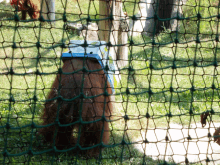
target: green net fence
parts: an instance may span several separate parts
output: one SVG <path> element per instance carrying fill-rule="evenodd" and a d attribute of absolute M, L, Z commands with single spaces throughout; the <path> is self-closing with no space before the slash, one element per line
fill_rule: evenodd
<path fill-rule="evenodd" d="M 0 160 L 1 164 L 130 164 L 220 164 L 220 149 L 219 92 L 220 80 L 218 63 L 220 59 L 219 52 L 219 33 L 220 5 L 218 0 L 124 0 L 120 1 L 78 0 L 49 0 L 43 1 L 29 0 L 0 1 Z M 108 56 L 106 65 L 103 69 L 96 59 L 87 58 L 86 55 L 95 53 L 88 52 L 88 48 L 94 47 L 100 50 L 104 46 L 104 51 Z M 79 48 L 84 57 L 70 58 L 62 58 L 63 53 L 73 54 L 72 48 Z M 114 74 L 114 93 L 107 76 Z M 82 40 L 83 44 L 72 46 L 72 40 Z M 92 44 L 86 41 L 106 41 L 101 44 Z M 115 62 L 115 68 L 108 68 L 111 62 Z"/>

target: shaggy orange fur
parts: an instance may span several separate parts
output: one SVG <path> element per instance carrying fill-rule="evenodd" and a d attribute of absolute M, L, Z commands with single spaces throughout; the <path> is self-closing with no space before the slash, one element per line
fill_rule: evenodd
<path fill-rule="evenodd" d="M 108 145 L 110 133 L 109 126 L 108 122 L 104 120 L 96 121 L 102 119 L 103 114 L 107 120 L 109 120 L 113 109 L 111 101 L 110 96 L 99 95 L 105 92 L 105 88 L 106 76 L 103 70 L 99 71 L 89 73 L 89 72 L 84 73 L 84 82 L 83 79 L 83 73 L 82 71 L 72 74 L 62 74 L 57 76 L 52 86 L 52 90 L 51 90 L 47 99 L 52 99 L 56 97 L 60 96 L 65 99 L 71 99 L 80 95 L 81 91 L 82 84 L 84 85 L 83 89 L 83 93 L 86 97 L 97 96 L 87 99 L 83 98 L 78 98 L 72 101 L 53 100 L 46 103 L 42 118 L 43 120 L 43 125 L 54 124 L 57 118 L 60 124 L 72 124 L 69 126 L 51 126 L 40 129 L 40 133 L 44 138 L 46 142 L 52 143 L 55 138 L 55 144 L 58 149 L 67 149 L 73 147 L 78 143 L 83 147 L 90 147 L 97 144 L 103 143 Z M 65 60 L 62 69 L 63 72 L 71 73 L 78 70 L 83 68 L 83 58 L 72 58 L 68 60 Z M 94 70 L 101 69 L 99 62 L 95 59 L 87 59 L 85 62 L 86 69 L 90 70 Z M 94 156 L 98 155 L 101 148 L 99 147 L 92 148 L 94 149 L 79 152 L 88 154 L 86 155 Z M 106 89 L 109 94 L 112 94 L 112 90 L 109 83 L 107 81 L 107 87 Z M 84 124 L 80 123 L 80 119 L 81 120 L 88 123 Z M 103 104 L 106 100 L 106 105 Z M 81 102 L 82 103 L 82 110 L 81 107 Z"/>
<path fill-rule="evenodd" d="M 17 7 L 17 10 L 22 12 L 22 18 L 20 19 L 25 20 L 26 20 L 26 15 L 28 12 L 28 14 L 31 18 L 32 19 L 37 19 L 39 18 L 40 6 L 41 5 L 40 0 L 11 0 L 10 3 L 16 10 Z"/>

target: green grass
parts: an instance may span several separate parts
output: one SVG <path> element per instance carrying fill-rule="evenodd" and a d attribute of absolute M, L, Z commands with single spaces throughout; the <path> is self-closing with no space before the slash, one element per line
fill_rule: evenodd
<path fill-rule="evenodd" d="M 219 91 L 211 89 L 202 90 L 205 88 L 210 88 L 213 83 L 218 90 L 220 84 L 219 67 L 207 66 L 213 62 L 215 56 L 219 63 L 219 46 L 217 42 L 209 40 L 215 38 L 218 31 L 216 17 L 212 18 L 201 20 L 200 25 L 199 32 L 200 41 L 207 41 L 197 45 L 194 40 L 197 38 L 197 27 L 198 21 L 192 20 L 185 20 L 180 22 L 180 29 L 178 34 L 172 33 L 167 29 L 153 39 L 162 45 L 152 47 L 152 38 L 144 36 L 132 37 L 136 46 L 128 47 L 132 50 L 129 54 L 130 64 L 135 70 L 130 73 L 126 70 L 121 71 L 122 81 L 116 85 L 116 93 L 125 92 L 128 87 L 131 93 L 130 95 L 120 94 L 116 96 L 116 100 L 113 120 L 111 123 L 111 145 L 122 143 L 123 138 L 128 143 L 137 142 L 137 138 L 141 136 L 140 131 L 144 131 L 148 128 L 154 128 L 167 126 L 168 122 L 186 125 L 200 122 L 199 114 L 212 108 L 216 113 L 212 119 L 215 123 L 219 121 Z M 40 143 L 36 138 L 36 128 L 32 129 L 31 127 L 20 128 L 33 122 L 40 125 L 41 121 L 39 117 L 42 112 L 44 100 L 45 100 L 56 75 L 54 74 L 36 76 L 34 73 L 37 68 L 40 72 L 47 73 L 55 73 L 62 65 L 60 58 L 63 51 L 60 47 L 52 48 L 53 45 L 67 43 L 71 40 L 76 39 L 83 39 L 76 35 L 63 29 L 64 21 L 57 21 L 55 29 L 48 24 L 41 25 L 39 22 L 19 23 L 12 21 L 6 21 L 5 19 L 13 18 L 14 12 L 10 5 L 0 4 L 0 18 L 5 20 L 1 21 L 0 34 L 0 72 L 5 73 L 9 71 L 12 66 L 14 73 L 32 73 L 34 74 L 20 75 L 0 74 L 0 126 L 4 126 L 8 122 L 11 127 L 17 127 L 17 129 L 9 129 L 6 137 L 7 128 L 0 128 L 0 152 L 4 152 L 4 147 L 7 141 L 7 148 L 8 152 L 14 154 L 23 152 L 28 150 L 31 145 L 34 152 L 46 149 L 46 146 L 39 147 Z M 106 149 L 102 151 L 101 164 L 141 164 L 144 162 L 148 164 L 162 163 L 162 160 L 155 161 L 148 157 L 144 158 L 144 154 L 140 152 L 132 145 L 120 145 L 115 147 Z M 83 157 L 75 157 L 69 153 L 62 153 L 54 155 L 48 153 L 35 156 L 28 156 L 28 154 L 14 157 L 6 157 L 4 161 L 1 154 L 0 161 L 6 164 L 25 164 L 22 162 L 33 162 L 29 164 L 47 164 L 52 161 L 55 164 L 97 164 L 99 160 L 93 159 L 87 159 Z M 68 20 L 73 21 L 85 18 L 90 14 L 91 18 L 98 19 L 99 6 L 96 0 L 91 2 L 89 12 L 88 9 L 89 3 L 70 1 L 65 5 L 66 1 L 60 1 L 56 0 L 56 19 L 61 19 L 64 11 L 66 11 Z M 199 10 L 203 17 L 209 17 L 218 13 L 216 6 L 207 8 L 209 5 L 214 6 L 219 5 L 213 0 L 207 1 L 201 0 L 201 8 L 194 7 L 195 1 L 189 0 L 184 8 L 185 17 L 195 16 Z M 131 17 L 137 10 L 133 3 L 126 1 L 124 4 L 124 8 Z M 204 67 L 182 67 L 192 65 L 195 60 L 199 66 L 204 64 Z M 187 42 L 184 44 L 166 43 L 173 42 L 176 37 L 181 42 Z M 18 47 L 24 47 L 22 48 L 12 49 L 12 42 L 16 42 Z M 189 89 L 193 86 L 197 89 L 202 89 L 192 93 Z M 146 112 L 150 114 L 149 125 L 147 125 Z M 177 69 L 171 69 L 175 58 Z M 38 50 L 35 45 L 39 41 L 42 47 Z M 189 113 L 191 107 L 195 115 L 190 117 Z M 154 94 L 149 97 L 149 86 Z M 36 95 L 38 100 L 35 104 L 32 99 Z M 11 93 L 15 102 L 9 102 Z M 179 93 L 169 92 L 171 86 L 174 91 L 179 91 Z M 151 63 L 156 68 L 152 70 L 149 67 Z M 124 115 L 128 115 L 129 121 L 123 118 Z M 143 43 L 149 43 L 144 46 L 140 45 Z M 38 62 L 36 57 L 41 57 Z M 173 117 L 167 117 L 171 113 Z"/>

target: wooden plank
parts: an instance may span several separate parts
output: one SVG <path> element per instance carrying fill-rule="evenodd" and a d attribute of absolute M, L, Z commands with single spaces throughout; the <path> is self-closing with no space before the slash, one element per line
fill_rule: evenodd
<path fill-rule="evenodd" d="M 109 37 L 109 32 L 111 25 L 111 21 L 109 20 L 101 20 L 103 21 L 99 21 L 99 37 L 101 41 L 104 41 L 109 42 L 110 38 Z M 100 13 L 99 19 L 102 19 L 108 17 L 111 13 L 112 0 L 100 0 L 99 3 L 99 15 Z"/>
<path fill-rule="evenodd" d="M 124 15 L 123 16 L 122 5 L 122 1 L 102 0 L 100 0 L 99 5 L 100 19 L 108 17 L 112 14 L 114 19 L 113 21 L 108 20 L 100 21 L 99 22 L 99 36 L 100 40 L 105 41 L 108 43 L 110 41 L 112 45 L 122 44 L 126 44 L 127 42 L 127 32 L 123 31 L 122 32 L 122 28 L 120 28 L 120 21 Z M 126 60 L 125 62 L 123 61 L 128 59 L 128 54 L 127 47 L 123 46 L 117 47 L 119 46 L 113 46 L 115 47 L 110 47 L 110 52 L 113 58 L 113 60 L 116 60 L 117 68 L 119 68 L 123 67 L 126 63 Z M 118 60 L 121 59 L 123 60 Z"/>
<path fill-rule="evenodd" d="M 42 0 L 42 16 L 43 16 L 45 20 L 49 20 L 54 21 L 55 19 L 55 0 Z M 55 23 L 56 22 L 52 22 L 53 26 Z"/>
<path fill-rule="evenodd" d="M 128 31 L 127 33 L 128 27 L 128 20 L 127 20 L 128 18 L 126 14 L 125 15 L 122 9 L 122 2 L 120 8 L 121 8 L 120 13 L 120 22 L 118 34 L 118 44 L 120 45 L 124 45 L 119 47 L 118 48 L 117 55 L 117 59 L 119 67 L 120 68 L 122 68 L 126 66 L 127 64 L 128 66 L 128 46 L 126 45 L 128 40 Z"/>

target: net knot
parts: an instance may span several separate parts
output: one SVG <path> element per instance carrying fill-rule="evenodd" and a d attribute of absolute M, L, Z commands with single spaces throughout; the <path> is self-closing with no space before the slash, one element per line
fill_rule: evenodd
<path fill-rule="evenodd" d="M 63 22 L 67 22 L 66 12 L 65 14 L 64 12 L 63 17 Z"/>
<path fill-rule="evenodd" d="M 190 108 L 189 113 L 191 115 L 193 115 L 193 111 L 192 108 Z"/>
<path fill-rule="evenodd" d="M 152 63 L 150 63 L 150 68 L 151 70 L 155 68 L 154 67 Z"/>
<path fill-rule="evenodd" d="M 200 39 L 199 38 L 198 36 L 196 39 L 196 43 L 201 43 Z"/>
<path fill-rule="evenodd" d="M 16 14 L 15 13 L 14 19 L 16 22 L 20 22 L 18 21 L 20 20 L 18 15 Z"/>
<path fill-rule="evenodd" d="M 130 40 L 130 46 L 134 45 L 134 41 L 132 40 Z"/>
<path fill-rule="evenodd" d="M 194 92 L 195 91 L 195 87 L 193 85 L 190 90 L 192 91 L 190 92 Z"/>
<path fill-rule="evenodd" d="M 159 19 L 158 15 L 156 14 L 155 13 L 154 18 L 155 21 Z"/>
<path fill-rule="evenodd" d="M 191 136 L 189 135 L 187 138 L 187 140 L 192 140 Z"/>
<path fill-rule="evenodd" d="M 111 47 L 112 47 L 112 45 L 110 41 L 106 44 L 106 46 Z"/>
<path fill-rule="evenodd" d="M 17 48 L 16 43 L 14 41 L 12 47 L 13 49 Z"/>
<path fill-rule="evenodd" d="M 134 71 L 133 67 L 131 66 L 129 66 L 128 69 L 129 73 L 130 72 Z"/>
<path fill-rule="evenodd" d="M 130 93 L 130 91 L 128 87 L 126 90 L 126 95 L 129 95 Z"/>
<path fill-rule="evenodd" d="M 109 71 L 109 66 L 107 64 L 104 69 L 107 71 Z"/>
<path fill-rule="evenodd" d="M 173 87 L 170 87 L 170 91 L 171 93 L 174 92 L 174 91 Z"/>
<path fill-rule="evenodd" d="M 62 74 L 63 73 L 62 68 L 59 68 L 58 70 L 58 74 Z"/>
<path fill-rule="evenodd" d="M 3 156 L 5 157 L 8 157 L 9 154 L 8 154 L 7 150 L 3 152 Z"/>
<path fill-rule="evenodd" d="M 175 63 L 176 62 L 173 62 L 172 69 L 177 69 L 177 67 Z"/>
<path fill-rule="evenodd" d="M 86 20 L 87 22 L 88 23 L 92 21 L 89 15 Z"/>
<path fill-rule="evenodd" d="M 166 114 L 168 117 L 172 117 L 172 113 L 170 112 Z"/>
<path fill-rule="evenodd" d="M 195 67 L 199 66 L 198 65 L 197 61 L 194 60 L 193 65 Z"/>
<path fill-rule="evenodd" d="M 216 60 L 215 60 L 213 64 L 215 67 L 218 67 L 218 64 Z"/>
<path fill-rule="evenodd" d="M 29 148 L 28 154 L 30 157 L 34 156 L 34 154 L 32 150 L 30 149 Z"/>
<path fill-rule="evenodd" d="M 66 48 L 66 44 L 64 42 L 61 44 L 61 48 Z"/>
<path fill-rule="evenodd" d="M 151 89 L 150 90 L 150 87 L 148 92 L 150 96 L 154 94 L 153 93 Z"/>
<path fill-rule="evenodd" d="M 150 142 L 146 139 L 142 141 L 144 142 L 142 143 L 148 143 Z"/>
<path fill-rule="evenodd" d="M 128 115 L 125 115 L 124 118 L 125 120 L 129 120 L 129 119 Z"/>
<path fill-rule="evenodd" d="M 9 123 L 6 123 L 6 124 L 5 128 L 9 130 L 11 127 Z"/>
<path fill-rule="evenodd" d="M 61 96 L 58 96 L 57 99 L 58 102 L 61 102 L 63 100 Z"/>
<path fill-rule="evenodd" d="M 39 19 L 40 22 L 45 22 L 45 20 L 43 16 L 40 16 Z"/>
<path fill-rule="evenodd" d="M 152 42 L 152 45 L 156 45 L 156 43 L 154 39 Z"/>
<path fill-rule="evenodd" d="M 183 20 L 183 18 L 179 16 L 179 13 L 177 13 L 177 20 Z"/>
<path fill-rule="evenodd" d="M 136 15 L 134 15 L 131 17 L 133 21 L 136 21 L 137 19 Z"/>
<path fill-rule="evenodd" d="M 216 36 L 215 40 L 217 41 L 215 42 L 219 42 L 219 36 Z"/>
<path fill-rule="evenodd" d="M 9 99 L 9 102 L 15 102 L 13 95 L 11 95 Z"/>
<path fill-rule="evenodd" d="M 147 111 L 146 116 L 146 118 L 150 118 L 150 115 Z"/>
<path fill-rule="evenodd" d="M 210 162 L 210 160 L 207 156 L 206 162 Z"/>
<path fill-rule="evenodd" d="M 106 121 L 107 121 L 105 117 L 106 116 L 102 116 L 101 121 L 105 122 Z"/>
<path fill-rule="evenodd" d="M 111 21 L 115 20 L 114 19 L 113 15 L 111 14 L 110 13 L 109 20 Z"/>
<path fill-rule="evenodd" d="M 215 114 L 215 112 L 212 108 L 210 112 L 212 115 Z"/>
<path fill-rule="evenodd" d="M 35 103 L 38 99 L 36 95 L 33 96 L 33 100 Z"/>
<path fill-rule="evenodd" d="M 37 48 L 40 48 L 41 46 L 40 42 L 37 42 L 36 45 Z"/>
<path fill-rule="evenodd" d="M 80 100 L 81 99 L 85 98 L 83 93 L 82 92 L 79 96 Z"/>
<path fill-rule="evenodd" d="M 32 127 L 33 129 L 36 128 L 36 124 L 34 123 L 32 123 L 31 125 L 31 129 Z"/>
<path fill-rule="evenodd" d="M 88 71 L 85 66 L 84 68 L 83 66 L 82 71 L 83 73 L 87 73 Z"/>
<path fill-rule="evenodd" d="M 109 94 L 106 89 L 105 92 L 102 94 L 107 97 L 108 95 L 109 97 Z"/>
<path fill-rule="evenodd" d="M 197 17 L 199 21 L 202 17 L 200 13 L 198 13 L 197 16 Z"/>
<path fill-rule="evenodd" d="M 59 128 L 60 124 L 59 120 L 55 120 L 54 124 L 57 128 L 58 126 Z"/>
<path fill-rule="evenodd" d="M 35 73 L 37 75 L 41 75 L 40 71 L 39 70 L 38 68 Z"/>
<path fill-rule="evenodd" d="M 88 47 L 87 41 L 84 41 L 84 43 L 79 46 L 83 47 Z"/>
<path fill-rule="evenodd" d="M 9 72 L 7 72 L 11 75 L 15 74 L 14 73 L 13 68 L 10 68 Z"/>
<path fill-rule="evenodd" d="M 179 40 L 176 38 L 174 41 L 176 44 L 179 43 Z"/>
<path fill-rule="evenodd" d="M 121 143 L 123 145 L 127 145 L 127 142 L 123 139 Z"/>
<path fill-rule="evenodd" d="M 212 84 L 212 87 L 211 87 L 213 90 L 216 89 L 215 84 Z"/>

